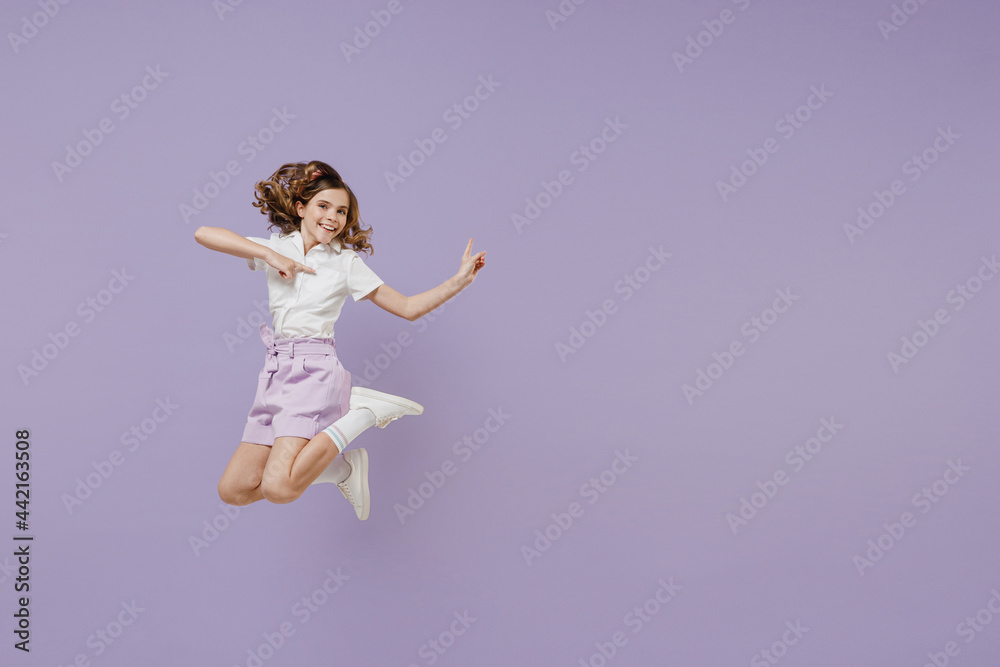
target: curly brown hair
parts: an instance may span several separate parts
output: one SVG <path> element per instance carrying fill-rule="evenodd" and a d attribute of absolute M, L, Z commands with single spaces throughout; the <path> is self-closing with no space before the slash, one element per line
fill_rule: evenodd
<path fill-rule="evenodd" d="M 344 246 L 359 252 L 373 254 L 373 248 L 370 242 L 371 228 L 363 229 L 357 200 L 353 192 L 333 168 L 321 161 L 285 163 L 266 180 L 255 183 L 255 200 L 253 206 L 261 209 L 261 213 L 269 216 L 269 228 L 278 227 L 283 235 L 300 229 L 302 219 L 296 214 L 296 202 L 307 204 L 319 192 L 330 188 L 344 190 L 350 199 L 346 226 L 339 239 Z"/>

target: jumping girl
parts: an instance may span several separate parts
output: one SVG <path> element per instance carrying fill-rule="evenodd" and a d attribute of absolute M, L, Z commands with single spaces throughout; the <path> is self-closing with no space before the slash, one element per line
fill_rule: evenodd
<path fill-rule="evenodd" d="M 366 299 L 392 314 L 413 321 L 442 305 L 470 284 L 485 263 L 485 250 L 470 256 L 473 240 L 469 240 L 456 275 L 438 286 L 414 296 L 405 296 L 388 286 L 363 262 L 358 252 L 371 252 L 371 228 L 362 229 L 356 196 L 333 168 L 320 161 L 284 164 L 268 180 L 255 184 L 255 205 L 279 231 L 266 238 L 240 235 L 224 228 L 199 226 L 194 239 L 205 247 L 246 259 L 251 270 L 266 270 L 272 328 L 263 322 L 259 328 L 267 353 L 242 439 L 217 485 L 221 500 L 232 505 L 247 505 L 263 498 L 274 503 L 288 503 L 298 499 L 311 483 L 335 482 L 363 521 L 369 516 L 368 457 L 364 447 L 346 451 L 347 445 L 371 425 L 381 428 L 401 416 L 422 414 L 423 406 L 403 398 L 351 385 L 351 376 L 339 362 L 334 343 L 334 325 L 349 294 L 356 301 Z"/>

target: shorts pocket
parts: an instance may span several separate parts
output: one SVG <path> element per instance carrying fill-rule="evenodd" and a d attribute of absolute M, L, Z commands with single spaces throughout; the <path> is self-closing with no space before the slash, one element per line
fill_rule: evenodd
<path fill-rule="evenodd" d="M 326 420 L 325 414 L 329 411 L 331 402 L 336 385 L 333 359 L 330 355 L 316 354 L 310 354 L 301 356 L 301 372 L 300 381 L 296 383 L 289 396 L 289 406 L 294 406 L 294 410 L 299 416 L 316 419 L 317 423 Z M 330 423 L 323 423 L 318 428 L 325 428 Z M 300 358 L 296 354 L 296 362 Z"/>
<path fill-rule="evenodd" d="M 321 382 L 327 382 L 331 380 L 335 365 L 331 356 L 332 355 L 314 354 L 302 356 L 302 368 L 305 373 Z"/>

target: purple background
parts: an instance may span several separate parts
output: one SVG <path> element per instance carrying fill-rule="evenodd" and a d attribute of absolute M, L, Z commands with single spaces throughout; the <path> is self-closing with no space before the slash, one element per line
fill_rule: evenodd
<path fill-rule="evenodd" d="M 909 0 L 894 7 L 890 2 L 586 2 L 552 27 L 558 2 L 401 2 L 401 11 L 349 61 L 340 48 L 390 3 L 243 2 L 220 14 L 213 2 L 60 4 L 19 0 L 2 6 L 5 214 L 0 249 L 6 273 L 2 541 L 14 537 L 14 431 L 31 431 L 31 654 L 12 649 L 13 556 L 1 557 L 2 664 L 68 665 L 80 654 L 93 665 L 245 665 L 282 623 L 294 630 L 262 665 L 452 665 L 763 665 L 811 665 L 922 665 L 954 643 L 950 665 L 997 665 L 1000 653 L 998 546 L 997 309 L 1000 281 L 976 282 L 977 271 L 1000 250 L 995 189 L 998 153 L 996 3 Z M 240 437 L 263 358 L 253 302 L 266 298 L 264 275 L 193 241 L 200 224 L 266 237 L 266 220 L 251 206 L 253 185 L 287 161 L 330 162 L 354 189 L 377 251 L 366 263 L 391 286 L 410 295 L 453 276 L 469 236 L 488 262 L 471 287 L 426 319 L 410 324 L 366 303 L 346 305 L 336 330 L 342 364 L 369 385 L 422 402 L 426 413 L 362 435 L 371 458 L 372 519 L 360 523 L 334 485 L 316 485 L 291 506 L 258 502 L 226 518 L 215 486 Z M 384 176 L 439 127 L 448 138 L 402 183 L 391 189 Z M 896 179 L 906 189 L 873 225 L 851 239 L 844 229 Z M 725 200 L 716 186 L 771 137 L 778 149 Z M 888 358 L 941 308 L 948 319 L 911 360 L 894 369 Z M 565 169 L 573 179 L 532 223 L 518 229 L 512 219 Z M 844 426 L 800 471 L 785 455 L 815 435 L 824 417 Z M 500 84 L 456 129 L 442 114 L 475 92 L 480 76 Z M 114 126 L 70 173 L 53 168 L 105 118 Z M 395 511 L 450 459 L 456 471 L 410 516 Z M 196 216 L 180 213 L 230 160 L 240 168 Z M 799 297 L 756 341 L 746 334 L 782 289 Z M 582 172 L 576 150 L 598 138 L 608 118 L 625 127 Z M 239 148 L 271 122 L 275 107 L 294 116 L 257 154 Z M 483 434 L 491 408 L 510 416 L 471 457 L 454 443 Z M 617 451 L 636 459 L 601 493 L 581 488 L 613 465 Z M 142 610 L 110 645 L 97 638 L 132 601 Z M 125 119 L 115 110 L 145 76 L 149 89 Z M 25 382 L 18 372 L 48 345 L 48 365 Z M 744 351 L 726 370 L 709 365 L 735 340 Z M 743 525 L 729 526 L 743 499 L 764 505 Z M 703 395 L 685 398 L 700 369 L 717 377 Z M 88 475 L 100 484 L 78 505 L 64 504 Z M 642 269 L 652 246 L 672 255 L 656 272 Z M 788 137 L 775 123 L 798 109 L 805 121 Z M 915 181 L 906 163 L 925 152 L 935 160 Z M 857 565 L 878 539 L 891 547 L 867 568 Z M 952 290 L 970 280 L 979 291 L 960 308 Z M 348 578 L 332 595 L 317 592 L 337 569 Z M 134 276 L 116 295 L 106 291 L 116 269 Z M 582 511 L 564 531 L 553 522 L 575 502 Z M 145 422 L 144 440 L 131 450 L 121 435 Z M 914 519 L 897 540 L 885 532 L 906 512 Z M 121 464 L 100 480 L 93 474 L 118 450 Z M 177 405 L 161 424 L 153 420 L 158 399 Z M 296 605 L 313 594 L 321 603 L 305 620 Z M 655 601 L 661 581 L 679 586 L 666 604 Z M 601 328 L 582 324 L 611 299 Z M 78 304 L 104 297 L 107 303 L 91 317 Z M 833 95 L 808 110 L 812 86 Z M 625 275 L 646 281 L 626 301 Z M 402 331 L 412 343 L 387 356 Z M 979 613 L 981 633 L 960 624 Z M 52 343 L 73 322 L 79 335 Z M 674 52 L 698 55 L 679 69 Z M 926 487 L 936 502 L 913 500 Z"/>

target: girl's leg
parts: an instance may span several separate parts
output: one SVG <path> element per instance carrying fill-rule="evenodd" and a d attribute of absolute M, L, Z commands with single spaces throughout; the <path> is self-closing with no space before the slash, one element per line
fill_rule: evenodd
<path fill-rule="evenodd" d="M 226 468 L 218 484 L 219 497 L 228 504 L 238 506 L 247 505 L 262 499 L 261 483 L 262 477 L 270 452 L 267 446 L 253 443 L 241 442 Z"/>
<path fill-rule="evenodd" d="M 424 409 L 420 404 L 401 397 L 362 387 L 351 387 L 350 410 L 338 420 L 326 428 L 320 435 L 325 434 L 341 451 L 347 448 L 348 444 L 373 425 L 383 429 L 392 421 L 406 415 L 421 415 Z"/>
<path fill-rule="evenodd" d="M 369 427 L 376 426 L 383 428 L 390 422 L 405 415 L 419 415 L 424 411 L 422 406 L 406 399 L 370 389 L 356 387 L 352 389 L 349 413 L 311 439 L 288 436 L 276 438 L 266 463 L 261 483 L 263 497 L 273 503 L 289 503 L 297 499 L 331 465 L 348 443 Z M 324 481 L 346 478 L 351 467 L 342 459 L 333 466 L 338 469 L 325 473 L 332 478 Z M 367 518 L 366 506 L 368 501 L 364 498 L 352 501 L 361 518 Z M 361 463 L 362 476 L 367 477 L 367 463 Z M 367 486 L 365 482 L 359 489 Z"/>
<path fill-rule="evenodd" d="M 261 484 L 262 496 L 270 502 L 284 504 L 296 500 L 308 487 L 331 463 L 339 455 L 339 450 L 329 437 L 321 433 L 310 440 L 303 438 L 288 436 L 276 438 L 264 468 Z"/>

